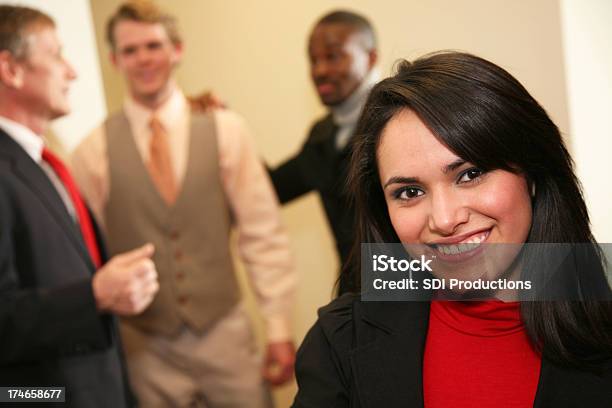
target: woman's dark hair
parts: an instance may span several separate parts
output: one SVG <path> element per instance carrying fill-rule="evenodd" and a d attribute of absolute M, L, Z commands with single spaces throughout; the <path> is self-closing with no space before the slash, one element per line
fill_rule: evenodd
<path fill-rule="evenodd" d="M 395 243 L 400 242 L 390 220 L 378 173 L 376 154 L 382 132 L 388 122 L 401 110 L 409 109 L 416 113 L 438 140 L 463 159 L 485 170 L 501 169 L 525 175 L 528 182 L 535 187 L 536 194 L 532 201 L 533 219 L 527 243 L 579 243 L 596 244 L 590 230 L 588 214 L 579 183 L 573 171 L 573 162 L 564 144 L 558 129 L 544 110 L 520 83 L 505 70 L 486 60 L 469 54 L 456 52 L 440 52 L 423 57 L 413 62 L 403 61 L 398 65 L 396 74 L 376 85 L 369 96 L 357 126 L 347 187 L 356 211 L 357 234 L 351 265 L 344 269 L 342 280 L 350 283 L 355 291 L 360 291 L 359 268 L 360 243 Z M 590 359 L 594 361 L 612 356 L 612 302 L 586 300 L 582 301 L 546 301 L 521 303 L 521 314 L 527 330 L 534 344 L 550 359 L 564 365 L 588 368 Z M 602 267 L 597 271 L 606 279 Z M 609 293 L 607 282 L 605 290 Z"/>

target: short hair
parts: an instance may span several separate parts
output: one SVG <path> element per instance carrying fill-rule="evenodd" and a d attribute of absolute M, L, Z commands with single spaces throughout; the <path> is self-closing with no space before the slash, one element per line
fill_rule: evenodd
<path fill-rule="evenodd" d="M 55 23 L 51 17 L 39 10 L 27 7 L 10 5 L 0 5 L 0 51 L 8 51 L 17 59 L 26 58 L 28 51 L 27 35 L 33 28 L 45 26 L 55 27 Z"/>
<path fill-rule="evenodd" d="M 325 24 L 344 24 L 349 26 L 362 35 L 364 47 L 368 50 L 376 49 L 377 45 L 377 39 L 372 25 L 366 17 L 351 11 L 345 10 L 335 10 L 325 15 L 319 19 L 315 25 L 315 27 Z"/>
<path fill-rule="evenodd" d="M 114 30 L 117 24 L 122 21 L 131 21 L 155 24 L 162 24 L 165 29 L 168 36 L 172 43 L 176 45 L 181 43 L 182 39 L 178 31 L 176 18 L 161 9 L 151 1 L 143 0 L 133 0 L 122 4 L 110 18 L 107 23 L 106 28 L 106 40 L 114 51 L 116 45 L 114 35 Z"/>

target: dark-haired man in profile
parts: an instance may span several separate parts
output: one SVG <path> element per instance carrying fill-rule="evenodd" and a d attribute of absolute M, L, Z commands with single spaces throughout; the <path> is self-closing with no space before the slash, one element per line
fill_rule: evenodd
<path fill-rule="evenodd" d="M 321 101 L 328 109 L 328 113 L 314 124 L 300 152 L 275 169 L 270 170 L 271 177 L 281 203 L 285 203 L 314 190 L 318 192 L 334 236 L 337 250 L 342 266 L 347 261 L 354 234 L 353 214 L 343 193 L 350 150 L 350 144 L 357 121 L 370 89 L 378 79 L 374 67 L 377 60 L 376 38 L 371 23 L 364 17 L 351 11 L 334 11 L 322 17 L 316 24 L 310 35 L 308 46 L 311 78 Z M 340 281 L 339 293 L 350 289 L 350 284 Z"/>

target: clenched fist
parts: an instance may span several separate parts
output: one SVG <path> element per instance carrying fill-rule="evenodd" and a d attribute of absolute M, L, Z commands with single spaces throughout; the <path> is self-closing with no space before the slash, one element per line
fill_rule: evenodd
<path fill-rule="evenodd" d="M 155 266 L 151 258 L 155 247 L 151 244 L 147 244 L 139 248 L 115 256 L 94 274 L 93 281 L 93 291 L 98 310 L 123 315 L 133 315 L 141 313 L 152 301 L 159 288 Z"/>
<path fill-rule="evenodd" d="M 287 341 L 283 342 L 273 342 L 268 344 L 265 358 L 265 362 L 263 370 L 263 377 L 273 386 L 277 386 L 282 385 L 289 381 L 293 376 L 294 372 L 295 358 L 295 348 L 292 341 Z"/>

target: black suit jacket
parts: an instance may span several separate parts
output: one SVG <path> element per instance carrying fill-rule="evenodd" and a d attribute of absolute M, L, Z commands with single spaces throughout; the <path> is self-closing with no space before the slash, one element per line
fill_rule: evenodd
<path fill-rule="evenodd" d="M 338 128 L 334 123 L 331 115 L 328 115 L 314 124 L 304 145 L 299 153 L 269 173 L 281 203 L 286 203 L 311 191 L 315 190 L 319 193 L 325 212 L 328 221 L 334 236 L 338 253 L 342 264 L 346 263 L 354 235 L 354 211 L 348 204 L 345 192 L 346 177 L 350 156 L 350 144 L 340 152 L 335 146 L 335 138 Z"/>
<path fill-rule="evenodd" d="M 0 386 L 66 386 L 66 403 L 60 406 L 81 407 L 123 407 L 130 404 L 114 317 L 97 313 L 91 283 L 94 267 L 77 226 L 70 217 L 61 199 L 45 173 L 16 142 L 0 129 Z"/>
<path fill-rule="evenodd" d="M 356 295 L 344 295 L 319 311 L 319 319 L 307 335 L 298 352 L 296 366 L 296 376 L 299 389 L 292 407 L 299 408 L 322 408 L 335 407 L 368 408 L 423 407 L 423 388 L 422 365 L 429 315 L 429 302 L 361 302 Z M 602 365 L 602 375 L 558 367 L 543 357 L 540 377 L 534 404 L 535 408 L 567 408 L 571 407 L 608 408 L 612 406 L 612 361 Z"/>

